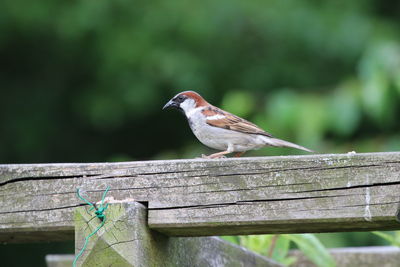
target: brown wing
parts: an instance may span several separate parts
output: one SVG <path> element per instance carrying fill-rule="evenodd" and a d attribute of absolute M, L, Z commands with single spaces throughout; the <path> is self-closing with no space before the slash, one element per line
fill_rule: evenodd
<path fill-rule="evenodd" d="M 266 132 L 260 128 L 256 125 L 250 122 L 232 114 L 224 111 L 215 107 L 209 107 L 203 111 L 203 114 L 209 116 L 214 116 L 217 118 L 205 121 L 208 125 L 221 128 L 249 134 L 258 134 L 270 137 L 272 137 L 272 135 Z M 225 117 L 222 118 L 218 118 L 217 114 Z"/>

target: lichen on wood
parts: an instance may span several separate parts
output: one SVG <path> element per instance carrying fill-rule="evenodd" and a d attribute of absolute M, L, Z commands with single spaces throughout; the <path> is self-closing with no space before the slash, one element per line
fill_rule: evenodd
<path fill-rule="evenodd" d="M 73 239 L 73 209 L 82 205 L 75 193 L 77 188 L 83 188 L 95 199 L 100 199 L 102 193 L 107 186 L 111 188 L 108 195 L 118 200 L 132 199 L 147 204 L 149 212 L 148 224 L 151 228 L 172 236 L 196 236 L 203 235 L 320 232 L 378 230 L 400 229 L 399 217 L 400 185 L 400 152 L 381 153 L 235 158 L 212 160 L 204 159 L 103 163 L 0 165 L 0 227 L 0 242 L 43 241 Z"/>

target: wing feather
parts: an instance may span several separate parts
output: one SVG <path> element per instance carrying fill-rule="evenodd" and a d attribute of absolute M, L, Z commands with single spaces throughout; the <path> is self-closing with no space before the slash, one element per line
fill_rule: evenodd
<path fill-rule="evenodd" d="M 260 128 L 256 125 L 250 122 L 232 114 L 214 107 L 209 107 L 203 111 L 203 114 L 210 117 L 214 116 L 217 119 L 208 119 L 206 122 L 208 125 L 216 127 L 249 134 L 256 134 L 263 135 L 269 137 L 273 137 L 273 136 Z M 223 119 L 216 115 L 224 115 Z"/>

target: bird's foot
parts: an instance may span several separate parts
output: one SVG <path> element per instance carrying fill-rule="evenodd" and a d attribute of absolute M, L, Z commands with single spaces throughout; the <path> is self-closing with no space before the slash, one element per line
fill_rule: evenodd
<path fill-rule="evenodd" d="M 216 154 L 206 155 L 202 154 L 201 157 L 201 158 L 206 159 L 215 159 L 222 158 L 226 158 L 226 156 L 218 154 L 217 152 Z"/>

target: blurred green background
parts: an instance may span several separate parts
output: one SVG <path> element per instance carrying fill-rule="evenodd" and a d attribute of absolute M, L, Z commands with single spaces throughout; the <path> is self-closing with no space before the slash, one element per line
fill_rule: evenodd
<path fill-rule="evenodd" d="M 1 86 L 0 109 L 0 163 L 73 162 L 84 162 L 189 158 L 213 152 L 199 143 L 192 134 L 184 118 L 177 112 L 164 112 L 160 109 L 173 95 L 184 90 L 195 90 L 213 104 L 253 121 L 275 136 L 303 145 L 322 153 L 395 151 L 400 149 L 400 2 L 392 0 L 339 0 L 331 1 L 299 0 L 241 1 L 237 0 L 203 1 L 140 1 L 114 0 L 52 1 L 2 0 L 0 4 L 0 81 Z M 368 245 L 378 242 L 377 237 L 365 234 L 330 235 L 326 240 L 331 246 Z M 302 153 L 289 149 L 267 148 L 247 154 L 251 156 Z"/>

